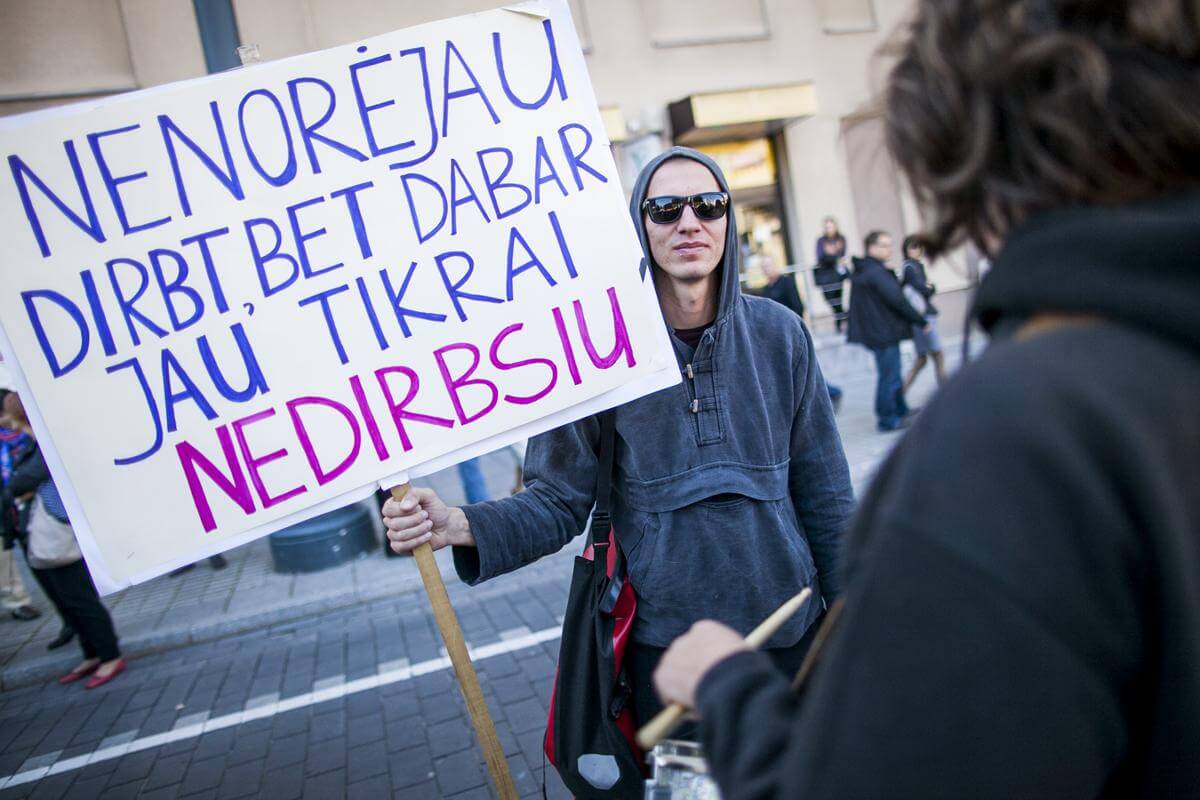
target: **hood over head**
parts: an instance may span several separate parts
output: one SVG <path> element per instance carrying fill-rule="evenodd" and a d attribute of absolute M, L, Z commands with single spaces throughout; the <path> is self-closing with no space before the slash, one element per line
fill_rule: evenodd
<path fill-rule="evenodd" d="M 1120 207 L 1078 207 L 1047 212 L 1016 228 L 1007 239 L 992 270 L 983 278 L 975 305 L 975 314 L 986 331 L 1002 334 L 1013 324 L 1042 311 L 1090 314 L 1162 335 L 1200 352 L 1200 193 L 1189 192 Z"/>
<path fill-rule="evenodd" d="M 644 167 L 638 177 L 631 196 L 630 212 L 644 253 L 641 270 L 644 279 L 652 261 L 641 205 L 647 197 L 648 186 L 654 173 L 664 162 L 676 158 L 686 158 L 704 165 L 714 176 L 721 190 L 732 195 L 727 182 L 719 166 L 708 156 L 691 148 L 675 146 L 658 155 Z M 731 198 L 727 214 L 727 228 L 722 259 L 717 268 L 721 274 L 719 294 L 715 322 L 720 321 L 729 314 L 740 294 L 740 274 L 741 270 L 740 245 Z"/>

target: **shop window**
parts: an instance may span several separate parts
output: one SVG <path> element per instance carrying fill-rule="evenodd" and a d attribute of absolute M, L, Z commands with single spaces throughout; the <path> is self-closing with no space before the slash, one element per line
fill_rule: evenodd
<path fill-rule="evenodd" d="M 786 217 L 781 197 L 776 157 L 771 139 L 763 137 L 751 139 L 702 145 L 696 147 L 717 161 L 730 186 L 733 209 L 739 235 L 743 267 L 742 281 L 749 288 L 756 289 L 764 285 L 763 261 L 769 259 L 782 270 L 792 263 L 785 227 Z"/>

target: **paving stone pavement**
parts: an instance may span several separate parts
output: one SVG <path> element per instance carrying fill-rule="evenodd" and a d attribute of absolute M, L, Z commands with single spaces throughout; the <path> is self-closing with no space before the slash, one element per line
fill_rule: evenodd
<path fill-rule="evenodd" d="M 421 585 L 419 576 L 411 559 L 385 558 L 381 544 L 361 558 L 332 569 L 306 574 L 274 573 L 268 540 L 264 538 L 227 552 L 228 567 L 215 572 L 205 560 L 181 576 L 163 576 L 106 597 L 124 652 L 135 656 L 236 633 L 396 594 Z M 71 646 L 50 654 L 44 646 L 57 635 L 60 622 L 30 576 L 26 581 L 37 606 L 48 613 L 33 622 L 0 621 L 0 688 L 7 689 L 45 680 L 72 667 L 76 654 Z M 494 496 L 504 496 L 515 484 L 515 457 L 507 450 L 485 456 L 481 461 L 485 480 Z M 455 467 L 413 482 L 434 487 L 449 503 L 458 504 L 465 500 Z M 382 542 L 382 526 L 375 533 Z M 443 568 L 449 570 L 449 562 L 443 558 Z"/>
<path fill-rule="evenodd" d="M 308 577 L 272 574 L 264 541 L 233 551 L 228 570 L 213 573 L 205 563 L 181 578 L 162 578 L 110 599 L 131 667 L 117 681 L 92 692 L 50 680 L 76 663 L 77 652 L 46 656 L 41 645 L 55 630 L 49 621 L 9 653 L 19 622 L 0 623 L 0 651 L 6 655 L 0 706 L 0 798 L 186 798 L 490 797 L 486 771 L 411 561 L 385 558 L 378 551 L 357 562 Z M 569 797 L 551 767 L 543 771 L 541 740 L 574 546 L 474 589 L 459 584 L 443 555 L 443 570 L 520 795 L 540 796 L 544 779 L 549 798 Z M 856 488 L 860 491 L 899 436 L 875 433 L 872 406 L 874 375 L 870 354 L 825 337 L 819 353 L 826 376 L 846 392 L 838 420 Z M 484 457 L 485 476 L 496 494 L 511 484 L 513 461 L 504 454 Z M 462 498 L 454 470 L 428 479 L 452 503 Z M 928 368 L 911 395 L 917 406 L 935 389 Z M 947 341 L 948 361 L 956 363 L 958 347 Z"/>
<path fill-rule="evenodd" d="M 456 797 L 489 797 L 482 758 L 422 594 L 412 592 L 139 658 L 121 678 L 91 693 L 78 687 L 30 686 L 0 694 L 0 780 L 16 774 L 19 784 L 0 790 L 0 800 L 11 798 Z M 474 590 L 453 582 L 449 587 L 512 773 L 523 798 L 539 796 L 542 784 L 541 739 L 571 563 L 565 552 Z M 550 798 L 568 797 L 551 768 L 545 774 Z M 57 774 L 44 774 L 57 763 Z"/>

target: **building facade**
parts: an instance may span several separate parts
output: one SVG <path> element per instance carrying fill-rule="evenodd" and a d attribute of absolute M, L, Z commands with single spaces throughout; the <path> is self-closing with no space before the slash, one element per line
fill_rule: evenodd
<path fill-rule="evenodd" d="M 702 148 L 719 161 L 731 180 L 750 286 L 761 280 L 759 266 L 765 257 L 793 268 L 816 326 L 828 326 L 829 309 L 810 282 L 815 243 L 825 216 L 835 216 L 853 254 L 861 251 L 861 235 L 876 227 L 900 237 L 921 227 L 917 210 L 883 147 L 883 124 L 872 100 L 886 75 L 887 60 L 877 54 L 912 8 L 906 0 L 568 0 L 625 187 L 629 188 L 641 165 L 674 142 Z M 238 44 L 256 44 L 263 59 L 273 59 L 342 44 L 432 20 L 496 7 L 498 0 L 444 0 L 435 4 L 405 0 L 0 0 L 0 116 L 195 77 L 236 65 Z M 968 253 L 958 253 L 931 266 L 931 277 L 943 292 L 968 288 L 977 269 Z"/>

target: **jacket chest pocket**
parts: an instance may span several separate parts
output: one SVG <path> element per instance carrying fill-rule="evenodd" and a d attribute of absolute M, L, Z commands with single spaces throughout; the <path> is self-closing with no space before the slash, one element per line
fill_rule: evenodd
<path fill-rule="evenodd" d="M 694 421 L 697 440 L 700 445 L 718 444 L 725 440 L 724 409 L 721 402 L 714 363 L 711 358 L 693 361 L 684 365 L 684 385 L 688 393 L 689 401 L 689 411 Z"/>

